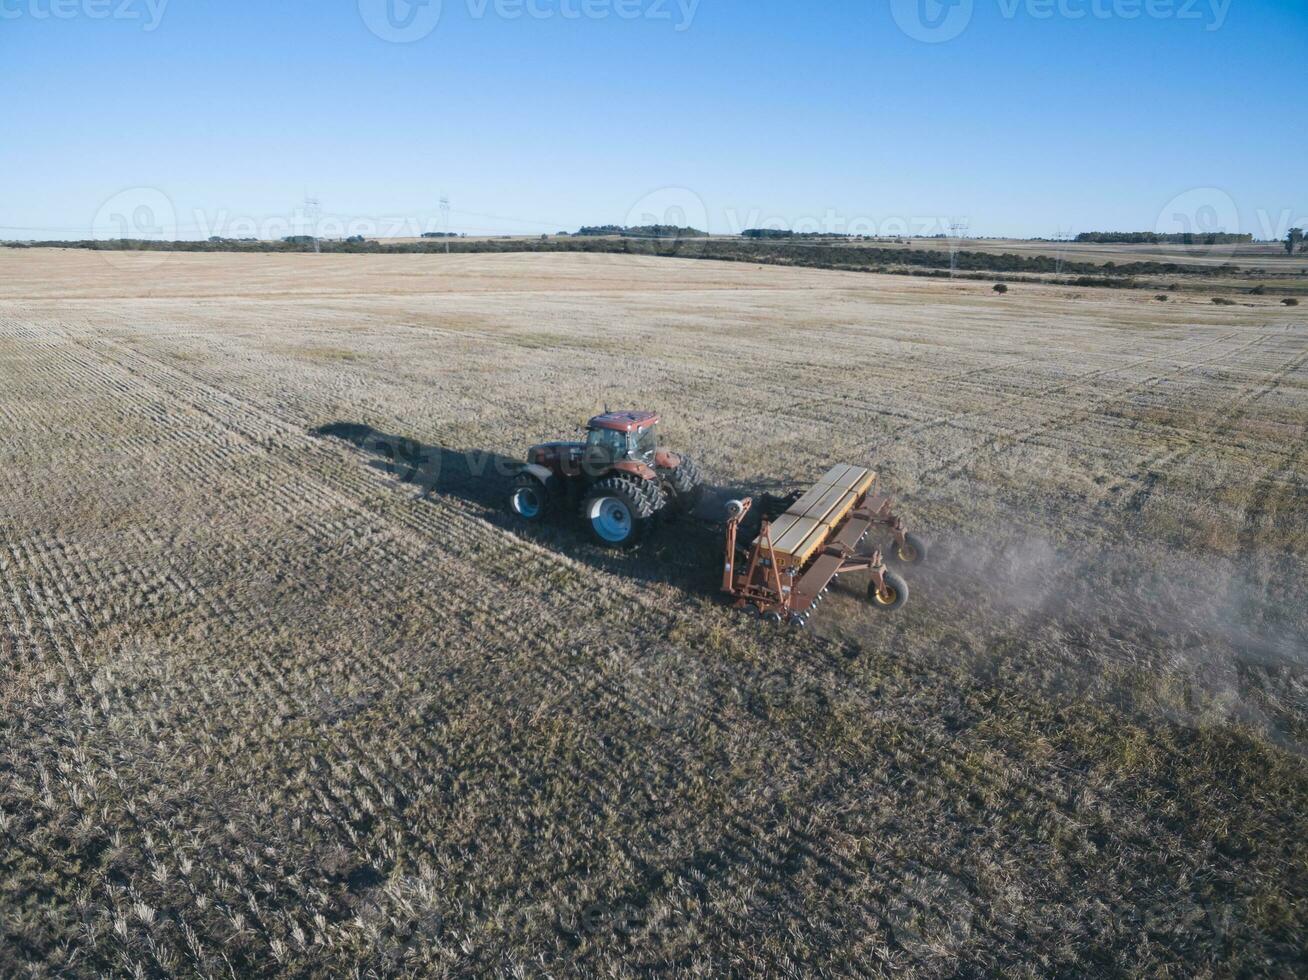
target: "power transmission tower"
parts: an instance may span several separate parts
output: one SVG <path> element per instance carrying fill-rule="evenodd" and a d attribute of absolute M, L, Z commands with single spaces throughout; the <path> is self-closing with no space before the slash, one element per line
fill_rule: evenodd
<path fill-rule="evenodd" d="M 1065 250 L 1062 245 L 1071 239 L 1071 229 L 1063 230 L 1061 227 L 1056 230 L 1055 237 L 1055 241 L 1059 243 L 1055 256 L 1056 266 L 1056 275 L 1062 274 L 1065 257 Z"/>
<path fill-rule="evenodd" d="M 442 212 L 445 236 L 445 251 L 448 256 L 450 250 L 449 243 L 449 225 L 450 203 L 449 198 L 443 195 L 440 199 L 440 208 Z"/>
<path fill-rule="evenodd" d="M 320 244 L 318 234 L 318 227 L 322 210 L 320 201 L 313 197 L 305 197 L 304 208 L 306 219 L 309 225 L 309 231 L 313 238 L 314 254 L 320 254 Z"/>
<path fill-rule="evenodd" d="M 953 277 L 956 271 L 956 257 L 958 249 L 958 241 L 960 234 L 966 230 L 968 226 L 966 219 L 956 219 L 951 219 L 950 229 L 951 233 L 950 244 L 950 276 Z"/>

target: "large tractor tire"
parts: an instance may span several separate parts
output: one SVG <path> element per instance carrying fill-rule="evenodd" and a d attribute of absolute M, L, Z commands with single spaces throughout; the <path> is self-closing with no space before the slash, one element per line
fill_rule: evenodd
<path fill-rule="evenodd" d="M 510 508 L 519 518 L 530 523 L 539 523 L 551 515 L 554 508 L 553 496 L 548 486 L 536 477 L 523 472 L 515 479 L 510 497 Z"/>
<path fill-rule="evenodd" d="M 638 481 L 621 477 L 611 476 L 598 481 L 588 492 L 582 504 L 582 516 L 595 540 L 603 546 L 625 548 L 633 546 L 652 528 L 656 516 L 664 503 L 661 488 L 652 481 Z"/>
<path fill-rule="evenodd" d="M 703 492 L 702 476 L 693 459 L 688 455 L 682 455 L 680 464 L 677 468 L 667 471 L 663 471 L 661 475 L 669 490 L 670 504 L 679 510 L 688 510 L 694 507 Z"/>

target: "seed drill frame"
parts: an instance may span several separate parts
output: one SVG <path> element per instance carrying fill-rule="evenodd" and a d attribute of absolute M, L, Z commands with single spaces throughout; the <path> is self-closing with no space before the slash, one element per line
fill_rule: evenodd
<path fill-rule="evenodd" d="M 886 527 L 892 533 L 897 556 L 910 563 L 918 558 L 903 520 L 894 514 L 892 500 L 876 494 L 878 475 L 867 469 L 840 464 L 775 520 L 763 520 L 760 532 L 748 550 L 748 558 L 742 566 L 736 544 L 740 525 L 753 506 L 751 498 L 732 502 L 726 530 L 723 590 L 736 599 L 736 608 L 753 608 L 767 619 L 804 625 L 835 579 L 843 574 L 866 571 L 872 575 L 869 597 L 874 604 L 897 609 L 907 593 L 902 579 L 886 568 L 881 549 L 860 553 L 858 547 L 874 527 Z"/>

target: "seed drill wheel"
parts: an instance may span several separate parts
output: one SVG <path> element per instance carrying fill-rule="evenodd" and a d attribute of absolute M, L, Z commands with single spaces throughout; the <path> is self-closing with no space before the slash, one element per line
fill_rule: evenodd
<path fill-rule="evenodd" d="M 551 501 L 549 491 L 537 478 L 525 473 L 518 476 L 515 480 L 510 498 L 510 508 L 523 520 L 534 523 L 541 521 L 549 514 Z"/>
<path fill-rule="evenodd" d="M 928 550 L 926 542 L 915 534 L 907 533 L 903 544 L 895 543 L 890 549 L 893 557 L 900 563 L 906 565 L 915 565 L 923 562 L 927 559 Z"/>
<path fill-rule="evenodd" d="M 891 571 L 885 571 L 884 576 L 884 585 L 879 588 L 875 577 L 870 584 L 868 592 L 868 599 L 874 607 L 881 610 L 890 611 L 901 608 L 908 599 L 908 585 L 902 577 Z"/>
<path fill-rule="evenodd" d="M 662 502 L 657 485 L 616 477 L 609 477 L 599 481 L 593 486 L 583 502 L 582 515 L 597 542 L 608 547 L 629 547 L 637 543 L 649 529 Z"/>

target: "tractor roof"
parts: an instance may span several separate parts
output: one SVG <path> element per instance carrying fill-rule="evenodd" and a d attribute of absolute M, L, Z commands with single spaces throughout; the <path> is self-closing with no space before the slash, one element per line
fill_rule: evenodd
<path fill-rule="evenodd" d="M 592 418 L 589 423 L 589 429 L 606 429 L 629 433 L 637 429 L 656 424 L 660 421 L 660 417 L 657 413 L 645 411 L 612 411 Z"/>

